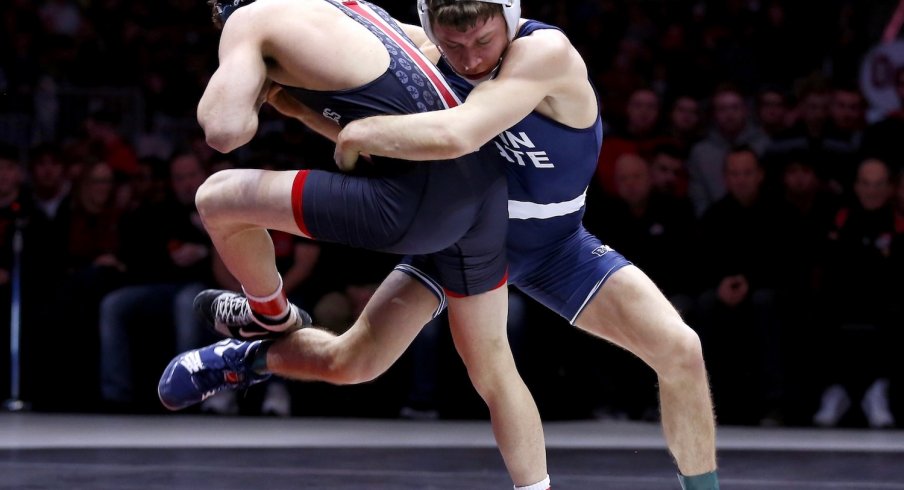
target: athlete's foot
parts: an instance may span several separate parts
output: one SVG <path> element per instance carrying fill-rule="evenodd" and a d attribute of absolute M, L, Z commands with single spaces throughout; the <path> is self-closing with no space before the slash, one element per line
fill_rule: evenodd
<path fill-rule="evenodd" d="M 217 343 L 198 349 L 186 352 L 175 357 L 166 368 L 158 384 L 158 395 L 162 404 L 169 410 L 180 410 L 201 402 L 217 393 L 229 389 L 243 389 L 270 378 L 271 374 L 258 374 L 251 368 L 256 352 L 262 347 L 262 341 L 244 342 L 232 339 L 225 339 Z"/>
<path fill-rule="evenodd" d="M 255 316 L 246 297 L 232 291 L 209 289 L 201 292 L 194 298 L 194 308 L 205 321 L 207 326 L 222 336 L 244 340 L 276 338 L 312 325 L 312 319 L 308 313 L 294 305 L 290 304 L 288 316 L 283 320 L 275 322 L 273 325 L 265 324 L 265 319 Z"/>

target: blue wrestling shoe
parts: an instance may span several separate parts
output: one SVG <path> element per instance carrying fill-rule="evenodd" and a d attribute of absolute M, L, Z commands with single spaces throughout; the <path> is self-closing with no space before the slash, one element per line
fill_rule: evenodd
<path fill-rule="evenodd" d="M 251 364 L 254 360 L 256 352 L 262 347 L 262 341 L 243 342 L 232 339 L 225 339 L 214 344 L 178 355 L 167 366 L 158 384 L 158 395 L 161 402 L 167 409 L 175 411 L 194 405 L 221 391 L 229 389 L 235 390 L 246 388 L 269 378 L 271 374 L 259 374 L 253 371 Z"/>
<path fill-rule="evenodd" d="M 267 325 L 266 320 L 255 317 L 245 296 L 231 291 L 212 289 L 201 291 L 195 298 L 193 305 L 196 311 L 204 320 L 206 325 L 221 336 L 244 340 L 270 339 L 277 338 L 313 324 L 312 319 L 308 313 L 294 305 L 290 304 L 289 317 L 275 325 Z"/>

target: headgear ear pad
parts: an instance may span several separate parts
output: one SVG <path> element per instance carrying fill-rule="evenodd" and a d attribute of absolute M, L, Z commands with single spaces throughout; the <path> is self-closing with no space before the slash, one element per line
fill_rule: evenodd
<path fill-rule="evenodd" d="M 509 41 L 513 40 L 516 34 L 521 13 L 520 0 L 472 0 L 487 3 L 491 3 L 503 5 L 503 13 L 507 28 L 508 37 Z M 433 32 L 429 17 L 429 11 L 428 0 L 418 0 L 417 8 L 421 24 L 428 39 L 436 45 L 439 44 Z M 455 2 L 461 0 L 451 0 Z"/>

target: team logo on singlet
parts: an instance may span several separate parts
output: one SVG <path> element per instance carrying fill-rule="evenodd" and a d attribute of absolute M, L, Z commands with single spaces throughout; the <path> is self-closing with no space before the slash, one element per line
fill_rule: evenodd
<path fill-rule="evenodd" d="M 329 108 L 325 108 L 322 113 L 323 116 L 328 119 L 332 120 L 336 123 L 339 124 L 339 123 L 341 116 L 340 114 L 336 112 Z"/>
<path fill-rule="evenodd" d="M 602 245 L 592 250 L 592 254 L 596 256 L 601 257 L 608 253 L 608 252 L 612 251 L 612 248 L 606 245 Z"/>
<path fill-rule="evenodd" d="M 494 142 L 501 155 L 511 163 L 515 163 L 522 167 L 530 165 L 536 168 L 554 168 L 555 164 L 550 161 L 546 151 L 537 151 L 535 145 L 530 138 L 525 132 L 519 132 L 516 134 L 507 130 L 497 136 Z"/>

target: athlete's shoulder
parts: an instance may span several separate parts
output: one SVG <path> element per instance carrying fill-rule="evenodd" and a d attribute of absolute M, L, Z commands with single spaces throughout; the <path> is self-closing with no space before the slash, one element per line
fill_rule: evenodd
<path fill-rule="evenodd" d="M 221 39 L 248 38 L 262 38 L 268 35 L 274 24 L 274 20 L 280 16 L 283 7 L 279 6 L 281 0 L 270 0 L 250 3 L 234 11 L 229 17 L 223 27 Z"/>
<path fill-rule="evenodd" d="M 325 36 L 331 36 L 338 10 L 329 6 L 328 2 L 314 2 L 307 0 L 258 0 L 234 11 L 224 26 L 220 41 L 221 49 L 226 43 L 232 50 L 241 46 L 258 48 L 265 56 L 278 58 L 296 55 L 307 46 L 321 42 Z"/>
<path fill-rule="evenodd" d="M 511 42 L 510 51 L 521 52 L 537 57 L 546 59 L 573 53 L 575 49 L 563 31 L 555 27 L 529 20 L 522 22 L 518 37 Z"/>
<path fill-rule="evenodd" d="M 255 30 L 262 34 L 269 34 L 282 29 L 284 25 L 290 23 L 295 26 L 297 30 L 303 31 L 305 26 L 317 25 L 316 21 L 320 21 L 324 13 L 330 13 L 330 9 L 325 8 L 326 4 L 301 0 L 258 0 L 241 7 L 233 12 L 224 26 L 224 34 L 231 28 L 239 28 L 245 30 Z"/>
<path fill-rule="evenodd" d="M 523 23 L 518 37 L 513 40 L 504 56 L 502 71 L 508 69 L 509 73 L 534 78 L 540 77 L 546 79 L 570 76 L 575 61 L 579 56 L 576 50 L 562 31 L 554 29 L 531 30 L 527 33 L 531 20 Z"/>
<path fill-rule="evenodd" d="M 519 28 L 516 34 L 516 37 L 528 36 L 534 32 L 541 31 L 545 31 L 558 32 L 564 34 L 564 32 L 560 27 L 532 19 L 521 18 Z"/>

